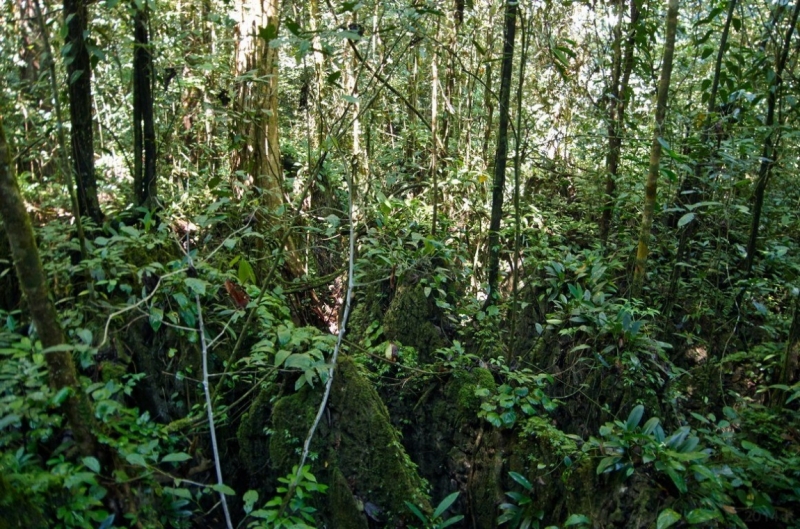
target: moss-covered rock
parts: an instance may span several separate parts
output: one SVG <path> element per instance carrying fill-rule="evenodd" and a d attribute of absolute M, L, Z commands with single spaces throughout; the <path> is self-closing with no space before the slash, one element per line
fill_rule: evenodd
<path fill-rule="evenodd" d="M 439 348 L 446 345 L 442 332 L 433 324 L 435 311 L 431 299 L 425 296 L 424 287 L 420 282 L 414 285 L 399 286 L 397 291 L 383 319 L 384 333 L 389 340 L 397 341 L 405 345 L 414 347 L 417 351 L 420 363 L 428 363 L 432 361 L 434 352 Z"/>
<path fill-rule="evenodd" d="M 406 516 L 404 501 L 410 501 L 429 509 L 426 493 L 426 484 L 407 455 L 391 422 L 386 408 L 370 382 L 359 371 L 357 366 L 346 356 L 341 356 L 334 377 L 329 403 L 312 442 L 312 471 L 321 482 L 329 485 L 328 493 L 313 500 L 330 527 L 367 528 L 367 519 L 364 512 L 364 505 L 370 504 L 372 514 L 389 523 Z M 306 387 L 299 391 L 276 399 L 276 391 L 268 389 L 262 391 L 242 418 L 237 433 L 241 466 L 248 474 L 253 488 L 258 488 L 264 498 L 273 494 L 274 486 L 264 482 L 287 474 L 299 461 L 299 452 L 320 404 L 322 389 L 318 386 L 314 388 Z"/>
<path fill-rule="evenodd" d="M 496 384 L 493 375 L 488 369 L 482 368 L 476 368 L 471 371 L 460 370 L 454 371 L 452 376 L 446 385 L 444 393 L 447 402 L 455 405 L 460 416 L 469 420 L 476 417 L 481 405 L 481 398 L 475 395 L 477 389 L 487 389 L 494 394 L 496 388 Z"/>
<path fill-rule="evenodd" d="M 337 467 L 353 486 L 353 492 L 365 501 L 369 501 L 384 511 L 389 518 L 394 518 L 407 511 L 403 501 L 410 501 L 427 508 L 426 486 L 401 444 L 399 436 L 391 424 L 387 410 L 371 383 L 359 373 L 356 365 L 348 358 L 342 358 L 339 363 L 332 390 L 330 405 L 335 426 L 329 457 L 335 457 Z"/>
<path fill-rule="evenodd" d="M 354 496 L 346 479 L 338 469 L 334 469 L 331 473 L 331 478 L 328 493 L 328 510 L 327 514 L 331 523 L 331 527 L 341 528 L 364 529 L 368 529 L 368 523 L 367 518 L 364 513 L 364 508 L 363 503 Z"/>

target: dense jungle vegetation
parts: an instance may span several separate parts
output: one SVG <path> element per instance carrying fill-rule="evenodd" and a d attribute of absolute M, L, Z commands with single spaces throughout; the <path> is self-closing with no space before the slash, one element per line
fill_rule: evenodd
<path fill-rule="evenodd" d="M 535 528 L 800 527 L 800 69 L 800 0 L 353 0 L 198 0 L 0 0 L 0 528 Z"/>

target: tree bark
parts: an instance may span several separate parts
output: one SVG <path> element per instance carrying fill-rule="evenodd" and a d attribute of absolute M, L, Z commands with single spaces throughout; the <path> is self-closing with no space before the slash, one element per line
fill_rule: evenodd
<path fill-rule="evenodd" d="M 779 383 L 790 385 L 797 381 L 798 373 L 798 358 L 800 355 L 800 294 L 795 296 L 795 303 L 792 321 L 790 329 L 779 379 Z"/>
<path fill-rule="evenodd" d="M 488 294 L 486 302 L 487 306 L 493 303 L 497 295 L 500 249 L 499 234 L 501 225 L 508 145 L 509 103 L 510 97 L 516 25 L 517 0 L 507 0 L 505 7 L 504 39 L 499 108 L 499 123 L 494 171 L 490 228 L 488 240 L 489 249 L 488 272 Z"/>
<path fill-rule="evenodd" d="M 94 166 L 91 71 L 90 58 L 84 39 L 88 26 L 87 21 L 87 0 L 64 0 L 64 15 L 67 28 L 66 47 L 68 51 L 65 58 L 67 72 L 71 128 L 70 133 L 72 152 L 72 167 L 74 171 L 80 215 L 92 218 L 97 224 L 101 224 L 104 217 L 99 204 Z"/>
<path fill-rule="evenodd" d="M 3 125 L 0 120 L 0 209 L 21 289 L 27 302 L 37 334 L 45 349 L 65 344 L 64 336 L 54 304 L 50 299 L 47 285 L 30 220 L 15 177 L 10 149 L 6 141 Z M 96 455 L 97 441 L 92 431 L 94 423 L 92 406 L 79 384 L 73 359 L 69 351 L 57 350 L 44 353 L 50 384 L 55 391 L 69 389 L 69 395 L 62 405 L 62 409 L 66 416 L 72 429 L 77 446 L 83 455 Z"/>
<path fill-rule="evenodd" d="M 773 79 L 769 86 L 767 97 L 767 115 L 764 124 L 767 130 L 767 135 L 764 141 L 764 146 L 762 151 L 759 175 L 756 181 L 753 203 L 753 214 L 744 267 L 745 275 L 749 277 L 751 273 L 755 255 L 764 198 L 767 185 L 771 174 L 771 170 L 775 162 L 774 142 L 773 138 L 774 134 L 775 111 L 777 106 L 778 96 L 782 83 L 782 78 L 789 52 L 792 37 L 800 12 L 800 0 L 798 0 L 793 11 L 792 16 L 775 70 Z"/>
<path fill-rule="evenodd" d="M 634 62 L 634 50 L 639 24 L 639 0 L 630 0 L 630 19 L 627 38 L 623 57 L 621 46 L 622 36 L 622 15 L 620 7 L 619 21 L 614 31 L 614 57 L 612 63 L 611 99 L 608 103 L 608 151 L 606 161 L 606 175 L 605 188 L 606 200 L 601 217 L 600 228 L 600 236 L 604 244 L 607 240 L 613 214 L 616 192 L 616 180 L 618 176 L 622 141 L 621 135 L 624 127 L 624 113 L 630 96 L 628 85 Z"/>
<path fill-rule="evenodd" d="M 655 128 L 651 146 L 648 177 L 646 182 L 644 207 L 636 257 L 631 293 L 632 299 L 640 296 L 643 285 L 649 251 L 649 243 L 657 193 L 657 183 L 660 166 L 662 129 L 665 117 L 672 69 L 678 13 L 678 0 L 670 0 L 668 6 L 666 39 L 657 99 Z"/>
<path fill-rule="evenodd" d="M 262 192 L 262 204 L 273 210 L 283 204 L 283 174 L 280 155 L 278 127 L 278 50 L 270 46 L 270 42 L 279 34 L 279 0 L 269 0 L 262 2 L 255 0 L 242 0 L 234 16 L 237 23 L 238 40 L 235 53 L 235 76 L 249 75 L 239 83 L 235 109 L 249 118 L 242 123 L 241 132 L 246 142 L 234 155 L 233 163 L 234 171 L 242 171 Z"/>
<path fill-rule="evenodd" d="M 157 204 L 156 153 L 154 118 L 154 105 L 152 91 L 153 62 L 149 39 L 148 21 L 149 13 L 146 4 L 139 10 L 134 2 L 134 43 L 133 66 L 133 106 L 134 128 L 134 186 L 136 203 L 147 208 L 154 208 Z"/>

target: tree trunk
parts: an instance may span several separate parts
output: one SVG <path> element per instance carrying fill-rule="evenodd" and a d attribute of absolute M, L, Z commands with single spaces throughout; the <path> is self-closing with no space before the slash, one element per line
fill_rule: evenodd
<path fill-rule="evenodd" d="M 673 268 L 662 312 L 669 318 L 677 294 L 678 282 L 685 267 L 678 265 L 683 259 L 698 222 L 690 222 L 681 232 L 675 258 L 675 264 Z M 692 193 L 692 188 L 701 189 L 705 187 L 702 181 L 703 169 L 712 165 L 718 149 L 712 147 L 708 153 L 705 164 L 697 163 L 695 169 L 693 177 L 686 178 L 680 187 L 676 201 L 682 206 L 678 214 L 690 205 L 699 202 L 704 193 L 696 192 Z M 727 41 L 737 0 L 730 0 L 726 20 L 720 40 L 720 47 L 716 57 L 714 73 L 707 109 L 707 113 L 709 117 L 715 116 L 716 106 L 716 99 L 719 88 L 719 84 L 722 62 L 727 45 Z M 705 124 L 701 140 L 701 149 L 705 150 L 711 137 L 711 133 L 718 121 L 716 118 Z M 676 214 L 674 221 L 668 224 L 676 227 L 678 218 Z"/>
<path fill-rule="evenodd" d="M 280 153 L 278 127 L 278 49 L 270 46 L 271 41 L 277 37 L 279 28 L 279 0 L 270 0 L 263 2 L 252 0 L 242 0 L 233 16 L 237 23 L 236 33 L 238 37 L 235 54 L 235 76 L 246 76 L 239 82 L 235 110 L 248 118 L 241 122 L 240 130 L 245 142 L 234 155 L 233 164 L 234 171 L 241 171 L 262 192 L 262 204 L 272 210 L 283 204 L 283 175 Z"/>
<path fill-rule="evenodd" d="M 612 63 L 611 99 L 608 103 L 608 151 L 606 161 L 606 177 L 605 188 L 606 200 L 603 210 L 600 225 L 600 236 L 604 244 L 607 240 L 613 214 L 616 192 L 616 181 L 618 174 L 622 140 L 621 136 L 624 125 L 624 113 L 630 96 L 628 86 L 634 62 L 634 50 L 639 24 L 639 0 L 630 0 L 630 20 L 627 39 L 625 44 L 624 57 L 621 50 L 622 32 L 622 8 L 624 4 L 620 5 L 619 21 L 614 31 L 614 55 Z"/>
<path fill-rule="evenodd" d="M 0 122 L 0 209 L 20 285 L 28 305 L 37 334 L 45 349 L 63 345 L 65 341 L 54 304 L 50 299 L 47 285 L 30 220 L 15 177 L 10 149 L 6 141 L 2 122 Z M 69 396 L 61 405 L 72 429 L 77 446 L 83 455 L 96 455 L 97 442 L 92 431 L 94 422 L 92 406 L 79 384 L 73 359 L 69 351 L 57 350 L 44 355 L 48 370 L 50 385 L 56 390 L 69 389 Z"/>
<path fill-rule="evenodd" d="M 134 180 L 135 200 L 137 205 L 152 208 L 157 205 L 156 154 L 152 84 L 153 64 L 148 32 L 148 9 L 145 4 L 139 10 L 134 2 L 134 43 L 133 66 L 133 105 L 134 127 Z"/>
<path fill-rule="evenodd" d="M 778 96 L 782 83 L 783 72 L 787 61 L 791 40 L 800 12 L 800 0 L 798 0 L 793 11 L 792 18 L 783 43 L 778 63 L 774 71 L 775 75 L 769 86 L 767 100 L 767 116 L 764 124 L 767 130 L 767 135 L 764 142 L 758 179 L 756 181 L 753 205 L 753 214 L 744 267 L 745 275 L 750 277 L 754 260 L 765 192 L 774 162 L 774 119 Z"/>
<path fill-rule="evenodd" d="M 104 217 L 99 205 L 94 166 L 91 72 L 90 57 L 83 38 L 87 30 L 87 0 L 64 0 L 64 14 L 67 30 L 65 63 L 67 70 L 71 128 L 70 132 L 72 152 L 72 167 L 74 171 L 80 215 L 91 217 L 97 224 L 101 224 Z"/>
<path fill-rule="evenodd" d="M 661 75 L 658 92 L 655 129 L 651 146 L 648 177 L 646 182 L 644 207 L 636 257 L 631 293 L 632 299 L 640 296 L 644 280 L 647 259 L 649 252 L 649 243 L 657 193 L 657 181 L 660 167 L 662 128 L 665 119 L 673 60 L 678 13 L 678 0 L 670 0 L 668 5 L 667 18 L 667 28 Z"/>
<path fill-rule="evenodd" d="M 491 305 L 497 296 L 500 249 L 499 235 L 501 223 L 507 159 L 508 142 L 509 106 L 516 25 L 517 2 L 513 0 L 507 0 L 505 8 L 504 40 L 501 79 L 499 110 L 499 123 L 494 171 L 491 218 L 488 241 L 489 249 L 488 272 L 488 293 L 486 304 Z"/>
<path fill-rule="evenodd" d="M 792 321 L 791 325 L 779 380 L 779 383 L 790 385 L 797 381 L 798 375 L 798 358 L 800 355 L 800 294 L 795 296 L 795 303 Z"/>

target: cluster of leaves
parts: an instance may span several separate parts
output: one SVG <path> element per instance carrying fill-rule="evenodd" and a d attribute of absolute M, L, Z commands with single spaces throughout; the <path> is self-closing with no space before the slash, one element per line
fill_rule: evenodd
<path fill-rule="evenodd" d="M 707 417 L 693 414 L 704 426 L 697 430 L 684 425 L 670 435 L 666 435 L 659 418 L 653 417 L 640 426 L 645 407 L 637 405 L 630 413 L 626 421 L 617 420 L 600 428 L 600 438 L 592 438 L 583 445 L 584 452 L 602 456 L 597 468 L 597 474 L 620 473 L 627 478 L 634 473 L 651 471 L 656 476 L 667 476 L 673 488 L 675 497 L 671 507 L 663 509 L 659 514 L 657 524 L 659 528 L 666 528 L 682 520 L 690 524 L 747 527 L 741 513 L 754 513 L 767 519 L 774 519 L 777 514 L 773 498 L 776 494 L 781 504 L 796 507 L 800 499 L 799 461 L 796 454 L 785 457 L 778 457 L 733 433 L 739 417 L 732 408 L 725 407 L 726 418 L 718 421 L 712 414 Z"/>
<path fill-rule="evenodd" d="M 553 382 L 553 377 L 545 373 L 535 373 L 528 368 L 516 369 L 509 368 L 500 358 L 491 360 L 498 368 L 500 374 L 506 382 L 498 386 L 494 392 L 486 388 L 478 388 L 474 394 L 483 400 L 478 415 L 497 428 L 513 428 L 522 413 L 522 417 L 531 417 L 543 411 L 547 413 L 553 412 L 557 406 L 557 402 L 549 398 L 545 392 L 545 388 Z"/>
<path fill-rule="evenodd" d="M 533 486 L 525 476 L 516 472 L 509 472 L 510 477 L 523 488 L 523 492 L 513 491 L 505 492 L 510 501 L 499 504 L 503 512 L 497 519 L 498 525 L 508 524 L 512 529 L 539 529 L 545 514 L 543 510 L 537 507 L 533 498 Z M 591 522 L 589 518 L 581 514 L 571 514 L 563 524 L 564 528 L 573 527 L 580 528 L 590 526 Z M 546 526 L 546 529 L 558 529 L 558 526 Z"/>
<path fill-rule="evenodd" d="M 16 514 L 21 522 L 39 525 L 48 520 L 66 528 L 110 527 L 115 518 L 102 503 L 108 492 L 106 478 L 101 478 L 101 464 L 95 456 L 76 458 L 71 438 L 64 433 L 64 416 L 57 410 L 70 393 L 65 389 L 54 393 L 47 383 L 47 370 L 41 345 L 27 337 L 5 330 L 0 335 L 0 450 L 0 468 L 7 498 L 22 502 L 22 509 Z M 123 405 L 123 395 L 130 395 L 138 376 L 130 376 L 122 383 L 112 380 L 92 384 L 85 389 L 93 400 L 97 418 L 103 425 L 102 442 L 111 448 L 131 466 L 118 470 L 117 479 L 140 479 L 157 492 L 156 502 L 138 513 L 141 518 L 157 515 L 177 527 L 183 527 L 191 511 L 184 509 L 191 495 L 187 489 L 163 487 L 155 480 L 154 473 L 169 474 L 176 464 L 192 458 L 186 454 L 175 450 L 181 439 L 168 436 L 144 414 Z M 135 522 L 136 515 L 130 514 L 131 522 Z"/>
<path fill-rule="evenodd" d="M 248 522 L 247 527 L 253 529 L 314 529 L 316 508 L 309 504 L 314 494 L 324 494 L 328 487 L 323 484 L 318 483 L 316 478 L 310 471 L 310 466 L 306 465 L 298 475 L 296 465 L 287 476 L 277 478 L 281 485 L 276 490 L 278 494 L 266 503 L 263 508 L 253 510 L 258 500 L 258 492 L 254 490 L 247 491 L 243 496 L 245 514 L 254 520 Z"/>

